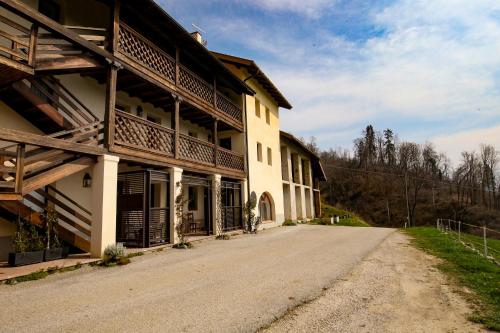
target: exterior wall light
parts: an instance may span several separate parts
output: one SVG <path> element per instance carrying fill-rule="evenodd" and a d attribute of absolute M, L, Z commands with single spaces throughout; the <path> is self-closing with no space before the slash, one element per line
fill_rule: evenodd
<path fill-rule="evenodd" d="M 83 187 L 86 188 L 90 188 L 92 185 L 92 179 L 89 173 L 86 173 L 83 178 Z"/>

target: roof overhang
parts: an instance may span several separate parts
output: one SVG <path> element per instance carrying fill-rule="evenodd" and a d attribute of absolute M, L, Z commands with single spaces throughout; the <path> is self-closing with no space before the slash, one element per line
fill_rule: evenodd
<path fill-rule="evenodd" d="M 253 60 L 247 59 L 225 54 L 211 51 L 213 52 L 211 53 L 224 63 L 232 64 L 241 67 L 245 67 L 249 74 L 250 74 L 250 78 L 254 78 L 271 96 L 275 100 L 279 107 L 287 109 L 292 109 L 292 106 L 287 100 L 284 96 L 273 83 L 259 67 Z"/>

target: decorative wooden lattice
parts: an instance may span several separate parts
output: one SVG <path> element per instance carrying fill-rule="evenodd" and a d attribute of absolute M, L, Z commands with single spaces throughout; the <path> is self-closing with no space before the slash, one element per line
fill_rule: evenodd
<path fill-rule="evenodd" d="M 210 143 L 188 136 L 180 134 L 179 151 L 180 158 L 201 163 L 210 165 L 214 165 L 214 145 Z"/>
<path fill-rule="evenodd" d="M 115 134 L 114 139 L 116 144 L 120 144 L 134 148 L 151 150 L 157 153 L 160 153 L 168 155 L 173 155 L 174 147 L 174 130 L 165 127 L 135 116 L 120 111 L 116 111 L 115 124 Z"/>
<path fill-rule="evenodd" d="M 182 88 L 206 102 L 213 105 L 214 101 L 214 90 L 212 86 L 184 67 L 182 65 L 179 69 L 179 84 L 181 88 Z"/>
<path fill-rule="evenodd" d="M 219 147 L 218 150 L 218 165 L 221 167 L 237 170 L 244 171 L 244 156 L 236 153 L 232 151 Z"/>
<path fill-rule="evenodd" d="M 125 55 L 140 63 L 146 67 L 172 82 L 175 82 L 175 60 L 162 50 L 133 30 L 133 29 L 122 23 L 120 24 L 119 37 L 119 51 Z"/>
<path fill-rule="evenodd" d="M 226 97 L 220 93 L 217 93 L 217 109 L 227 114 L 233 118 L 240 122 L 242 121 L 242 112 L 241 108 L 236 105 Z"/>

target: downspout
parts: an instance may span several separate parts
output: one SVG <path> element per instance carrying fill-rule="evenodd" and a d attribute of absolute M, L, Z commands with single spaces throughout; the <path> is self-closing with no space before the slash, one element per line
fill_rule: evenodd
<path fill-rule="evenodd" d="M 244 130 L 246 151 L 246 155 L 247 177 L 247 201 L 250 200 L 251 191 L 250 190 L 250 180 L 249 159 L 248 139 L 247 124 L 247 105 L 246 94 L 243 94 L 243 105 L 244 111 L 243 109 L 244 119 Z M 243 80 L 244 83 L 250 79 L 254 77 L 254 73 Z"/>
<path fill-rule="evenodd" d="M 246 93 L 242 94 L 243 98 L 243 107 L 244 127 L 245 147 L 246 160 L 245 165 L 246 163 L 247 179 L 247 202 L 250 198 L 250 180 L 249 159 L 248 139 L 247 126 L 247 110 Z"/>

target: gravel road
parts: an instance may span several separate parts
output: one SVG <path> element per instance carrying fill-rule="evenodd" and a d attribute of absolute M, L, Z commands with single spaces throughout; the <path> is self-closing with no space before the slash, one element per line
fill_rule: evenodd
<path fill-rule="evenodd" d="M 420 332 L 424 333 L 443 332 L 486 332 L 482 327 L 465 320 L 472 310 L 457 291 L 468 292 L 464 290 L 457 290 L 434 266 L 440 261 L 409 245 L 408 237 L 399 232 L 394 232 L 382 244 L 350 272 L 314 301 L 296 308 L 272 324 L 265 332 L 355 332 L 359 333 L 370 332 Z"/>
<path fill-rule="evenodd" d="M 311 226 L 302 226 L 277 228 L 254 235 L 242 235 L 227 241 L 209 241 L 198 243 L 192 250 L 179 250 L 171 249 L 134 258 L 132 264 L 123 267 L 105 268 L 86 267 L 78 271 L 52 275 L 46 279 L 9 286 L 5 285 L 0 286 L 0 332 L 7 332 L 252 332 L 269 325 L 292 308 L 318 297 L 328 288 L 334 286 L 337 279 L 350 271 L 378 245 L 394 231 L 389 229 Z M 285 326 L 276 326 L 276 330 L 288 330 L 287 322 L 277 321 Z M 367 285 L 359 285 L 361 295 Z"/>

